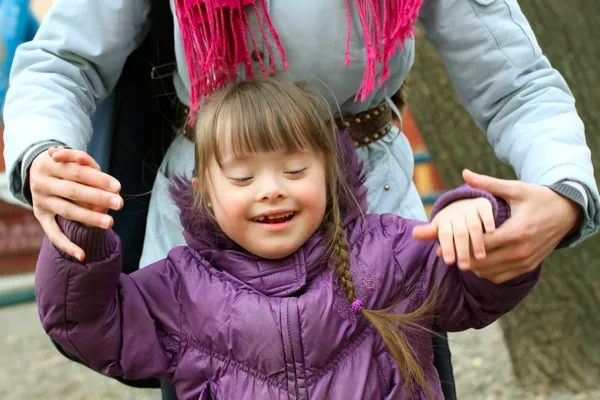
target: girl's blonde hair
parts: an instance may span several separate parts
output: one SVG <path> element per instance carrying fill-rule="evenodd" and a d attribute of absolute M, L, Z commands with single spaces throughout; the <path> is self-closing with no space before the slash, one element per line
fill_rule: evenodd
<path fill-rule="evenodd" d="M 206 184 L 210 182 L 208 171 L 214 156 L 220 163 L 221 149 L 228 148 L 236 157 L 255 152 L 284 151 L 294 151 L 309 148 L 324 155 L 327 181 L 327 204 L 325 217 L 322 225 L 328 245 L 328 254 L 331 258 L 339 281 L 344 288 L 348 299 L 352 304 L 357 300 L 350 265 L 349 247 L 343 224 L 340 198 L 351 199 L 353 206 L 360 207 L 349 186 L 337 149 L 337 129 L 329 105 L 320 97 L 292 83 L 274 78 L 259 78 L 232 84 L 214 93 L 203 105 L 197 116 L 195 130 L 195 174 L 197 178 L 196 206 L 209 213 Z M 392 313 L 393 306 L 384 310 L 368 310 L 363 308 L 361 312 L 382 336 L 390 352 L 397 362 L 408 389 L 413 392 L 415 383 L 425 390 L 429 391 L 424 372 L 420 367 L 401 328 L 414 330 L 425 317 L 426 307 L 421 307 L 415 312 L 397 315 Z"/>

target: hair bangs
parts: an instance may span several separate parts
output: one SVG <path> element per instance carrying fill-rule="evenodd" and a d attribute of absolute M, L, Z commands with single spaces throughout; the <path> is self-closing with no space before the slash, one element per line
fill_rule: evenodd
<path fill-rule="evenodd" d="M 292 152 L 308 149 L 330 153 L 331 129 L 323 113 L 312 101 L 308 101 L 306 92 L 296 86 L 281 84 L 277 81 L 264 82 L 257 80 L 239 83 L 236 90 L 232 90 L 224 95 L 215 111 L 211 125 L 212 135 L 209 146 L 220 164 L 224 156 L 239 158 L 251 153 L 282 151 Z"/>

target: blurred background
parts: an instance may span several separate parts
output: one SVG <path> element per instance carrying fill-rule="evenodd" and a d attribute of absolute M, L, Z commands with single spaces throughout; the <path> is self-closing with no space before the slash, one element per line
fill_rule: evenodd
<path fill-rule="evenodd" d="M 457 389 L 459 399 L 562 399 L 569 400 L 600 399 L 600 241 L 596 237 L 578 248 L 556 252 L 546 264 L 543 278 L 534 292 L 517 310 L 486 329 L 450 335 Z M 159 399 L 154 391 L 129 388 L 69 361 L 57 352 L 41 329 L 34 302 L 33 284 L 34 268 L 43 233 L 31 211 L 14 202 L 8 191 L 3 161 L 0 156 L 0 328 L 0 400 L 29 399 Z M 408 108 L 404 114 L 404 131 L 413 146 L 416 164 L 414 179 L 428 209 L 444 189 L 461 183 L 460 171 L 465 167 L 498 177 L 513 178 L 512 172 L 497 161 L 485 139 L 458 101 L 441 61 L 427 41 L 424 33 L 419 30 L 417 56 L 408 87 Z M 521 0 L 520 4 L 538 37 L 539 42 L 554 66 L 562 72 L 575 94 L 579 111 L 586 125 L 588 143 L 592 150 L 597 176 L 600 163 L 600 113 L 598 105 L 600 98 L 600 14 L 595 0 Z M 1 107 L 7 83 L 7 75 L 16 45 L 30 38 L 53 0 L 0 0 L 0 103 Z"/>

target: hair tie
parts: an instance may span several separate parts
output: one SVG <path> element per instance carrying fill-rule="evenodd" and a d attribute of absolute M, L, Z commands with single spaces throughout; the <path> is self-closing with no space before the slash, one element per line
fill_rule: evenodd
<path fill-rule="evenodd" d="M 360 313 L 362 310 L 364 306 L 363 302 L 359 299 L 356 299 L 352 304 L 352 311 L 355 313 Z"/>

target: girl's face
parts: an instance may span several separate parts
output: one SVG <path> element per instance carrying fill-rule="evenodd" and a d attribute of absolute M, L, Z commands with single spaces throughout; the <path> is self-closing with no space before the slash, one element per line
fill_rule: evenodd
<path fill-rule="evenodd" d="M 214 158 L 209 167 L 208 198 L 217 223 L 227 236 L 251 253 L 267 259 L 278 259 L 290 255 L 303 245 L 319 227 L 323 220 L 326 211 L 327 191 L 325 165 L 325 159 L 322 155 L 309 150 L 291 152 L 279 151 L 254 153 L 235 158 L 231 153 L 222 154 L 220 166 Z"/>

